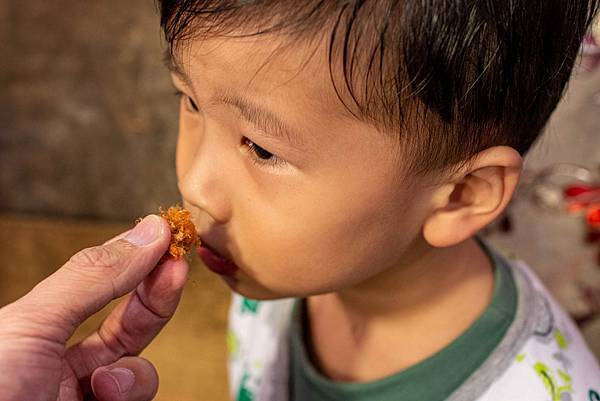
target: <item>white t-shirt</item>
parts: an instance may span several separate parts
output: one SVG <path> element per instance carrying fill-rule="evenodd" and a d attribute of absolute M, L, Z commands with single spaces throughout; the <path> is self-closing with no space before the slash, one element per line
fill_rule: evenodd
<path fill-rule="evenodd" d="M 528 266 L 523 261 L 510 261 L 492 250 L 511 270 L 517 288 L 518 300 L 515 318 L 504 337 L 484 362 L 447 400 L 455 401 L 600 401 L 600 366 L 573 321 L 554 299 Z M 254 301 L 234 294 L 229 316 L 230 328 L 228 335 L 230 392 L 234 401 L 288 401 L 289 331 L 294 299 L 270 301 Z"/>

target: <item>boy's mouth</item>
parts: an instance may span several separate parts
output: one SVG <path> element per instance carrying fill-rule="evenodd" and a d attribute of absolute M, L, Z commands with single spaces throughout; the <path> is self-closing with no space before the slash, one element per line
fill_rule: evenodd
<path fill-rule="evenodd" d="M 223 276 L 233 276 L 239 268 L 235 263 L 222 256 L 207 243 L 201 239 L 200 244 L 197 248 L 197 253 L 206 266 L 212 271 Z"/>

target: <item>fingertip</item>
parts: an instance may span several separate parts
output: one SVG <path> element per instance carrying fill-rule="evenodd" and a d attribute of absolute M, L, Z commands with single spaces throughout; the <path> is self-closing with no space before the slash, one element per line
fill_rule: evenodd
<path fill-rule="evenodd" d="M 171 232 L 168 223 L 160 217 L 154 214 L 150 214 L 140 221 L 124 238 L 129 242 L 137 246 L 146 246 L 160 240 L 165 240 L 166 236 L 170 238 Z"/>
<path fill-rule="evenodd" d="M 176 291 L 182 288 L 187 280 L 189 269 L 188 263 L 183 258 L 177 260 L 169 258 L 155 268 L 152 272 L 143 282 L 153 287 L 160 286 L 163 291 Z"/>
<path fill-rule="evenodd" d="M 149 214 L 143 218 L 139 218 L 135 223 L 134 227 L 131 228 L 113 237 L 106 241 L 102 244 L 103 246 L 111 244 L 119 240 L 123 239 L 127 239 L 128 236 L 135 228 L 138 225 L 148 217 L 152 217 L 153 220 L 156 219 L 156 223 L 159 227 L 158 231 L 160 236 L 165 235 L 163 234 L 168 233 L 170 238 L 170 227 L 168 221 L 162 217 L 158 215 L 154 214 Z"/>
<path fill-rule="evenodd" d="M 162 226 L 161 228 L 162 232 L 167 233 L 169 238 L 171 237 L 171 227 L 168 220 L 165 218 L 159 215 L 155 214 L 152 214 L 147 216 L 151 216 L 159 221 Z"/>
<path fill-rule="evenodd" d="M 93 392 L 100 401 L 116 401 L 125 400 L 127 395 L 135 383 L 135 374 L 130 369 L 118 367 L 112 369 L 108 369 L 103 367 L 98 369 L 93 373 L 91 383 Z"/>
<path fill-rule="evenodd" d="M 163 271 L 163 274 L 168 274 L 171 278 L 171 282 L 174 289 L 178 288 L 182 288 L 187 280 L 189 271 L 189 263 L 184 259 L 182 258 L 177 260 L 171 259 L 167 260 L 163 265 L 159 266 Z"/>
<path fill-rule="evenodd" d="M 189 265 L 184 259 L 177 260 L 169 259 L 157 267 L 144 280 L 136 290 L 143 304 L 157 314 L 164 317 L 170 316 L 174 313 L 179 301 L 188 277 Z"/>
<path fill-rule="evenodd" d="M 104 367 L 100 367 L 94 371 L 91 377 L 91 386 L 95 397 L 100 401 L 141 401 L 152 400 L 157 393 L 159 380 L 157 372 L 155 368 L 148 360 L 138 357 L 124 357 L 114 363 Z"/>

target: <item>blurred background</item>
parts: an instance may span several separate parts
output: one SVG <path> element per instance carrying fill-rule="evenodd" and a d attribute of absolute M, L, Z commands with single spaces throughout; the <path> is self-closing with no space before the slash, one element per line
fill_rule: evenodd
<path fill-rule="evenodd" d="M 163 51 L 158 16 L 152 0 L 129 0 L 78 1 L 74 0 L 26 1 L 0 0 L 0 186 L 0 258 L 5 261 L 0 269 L 0 306 L 23 295 L 82 248 L 98 244 L 131 227 L 137 218 L 179 201 L 174 164 L 178 103 L 162 60 Z M 154 362 L 162 377 L 157 401 L 226 400 L 225 338 L 228 291 L 218 278 L 193 259 L 190 277 L 178 312 L 169 325 L 143 355 Z M 108 306 L 77 332 L 73 342 L 93 331 L 112 306 Z"/>
<path fill-rule="evenodd" d="M 0 270 L 0 306 L 19 298 L 81 248 L 98 244 L 131 227 L 137 218 L 179 201 L 174 166 L 177 100 L 162 61 L 163 50 L 157 12 L 151 0 L 87 2 L 68 0 L 18 2 L 13 0 L 0 0 L 0 146 L 0 256 L 4 262 Z M 583 55 L 565 97 L 534 150 L 529 154 L 520 190 L 507 213 L 482 234 L 505 253 L 522 258 L 531 265 L 580 326 L 592 349 L 600 356 L 600 134 L 600 69 L 596 69 L 600 53 L 592 31 L 582 49 Z M 184 401 L 202 399 L 226 400 L 225 339 L 228 292 L 224 285 L 193 258 L 190 278 L 180 307 L 173 320 L 143 355 L 154 362 L 162 378 L 157 401 Z M 111 308 L 111 304 L 77 331 L 74 341 L 91 332 Z"/>

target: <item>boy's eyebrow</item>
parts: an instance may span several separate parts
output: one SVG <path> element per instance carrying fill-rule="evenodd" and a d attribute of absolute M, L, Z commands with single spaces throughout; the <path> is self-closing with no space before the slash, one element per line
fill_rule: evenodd
<path fill-rule="evenodd" d="M 229 92 L 221 92 L 215 97 L 213 101 L 229 105 L 237 109 L 240 114 L 247 120 L 263 131 L 266 135 L 270 135 L 287 141 L 297 147 L 302 148 L 306 146 L 300 135 L 287 124 L 282 121 L 276 114 L 269 110 L 242 97 Z M 179 62 L 174 58 L 168 49 L 164 55 L 164 62 L 169 71 L 176 74 L 190 90 L 193 86 L 191 81 Z"/>
<path fill-rule="evenodd" d="M 304 148 L 306 145 L 299 134 L 285 123 L 277 116 L 269 110 L 251 102 L 243 97 L 226 92 L 222 92 L 215 97 L 215 101 L 232 106 L 237 109 L 244 118 L 260 129 L 264 131 L 266 135 L 271 135 L 287 141 L 288 142 L 299 148 Z"/>

